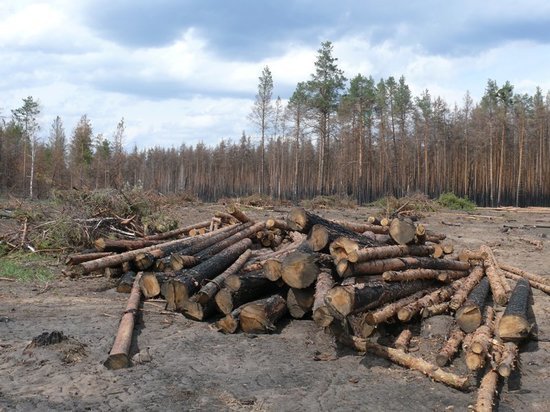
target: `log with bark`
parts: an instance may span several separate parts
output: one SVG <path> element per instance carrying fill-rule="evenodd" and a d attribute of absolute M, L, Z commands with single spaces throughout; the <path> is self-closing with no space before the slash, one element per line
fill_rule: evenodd
<path fill-rule="evenodd" d="M 210 224 L 210 220 L 205 221 L 201 222 L 195 224 L 176 229 L 166 232 L 147 236 L 143 239 L 150 240 L 163 240 L 168 239 L 187 233 L 193 229 L 198 229 L 208 227 Z"/>
<path fill-rule="evenodd" d="M 424 308 L 441 303 L 449 299 L 459 286 L 461 281 L 455 281 L 454 283 L 448 286 L 442 287 L 405 306 L 399 309 L 397 313 L 398 319 L 402 322 L 407 322 L 409 321 Z"/>
<path fill-rule="evenodd" d="M 142 273 L 138 273 L 135 277 L 131 292 L 127 304 L 126 309 L 121 319 L 115 341 L 108 357 L 104 364 L 109 369 L 118 369 L 128 367 L 130 363 L 129 356 L 128 358 L 133 333 L 135 317 L 139 308 L 141 293 L 139 285 Z"/>
<path fill-rule="evenodd" d="M 506 264 L 507 263 L 498 262 L 499 267 L 503 270 L 514 274 L 522 277 L 528 280 L 545 285 L 550 286 L 550 278 L 535 274 L 526 271 L 510 265 Z"/>
<path fill-rule="evenodd" d="M 462 305 L 456 312 L 455 316 L 457 323 L 464 332 L 470 333 L 477 329 L 482 324 L 482 316 L 486 303 L 487 297 L 489 293 L 489 280 L 484 276 L 481 280 L 468 296 L 467 300 Z"/>
<path fill-rule="evenodd" d="M 68 256 L 65 261 L 65 265 L 77 265 L 86 262 L 93 261 L 97 259 L 112 256 L 114 252 L 103 251 L 97 252 L 99 251 L 92 251 L 94 252 L 72 254 Z"/>
<path fill-rule="evenodd" d="M 484 271 L 482 266 L 475 266 L 470 273 L 465 279 L 461 288 L 455 292 L 449 303 L 449 308 L 454 311 L 458 310 L 461 305 L 465 302 L 471 292 L 476 286 L 484 276 Z"/>
<path fill-rule="evenodd" d="M 468 271 L 439 270 L 435 269 L 410 269 L 402 271 L 387 271 L 382 274 L 383 279 L 388 282 L 403 281 L 407 281 L 419 279 L 433 279 L 442 282 L 446 282 L 464 277 L 468 275 Z"/>
<path fill-rule="evenodd" d="M 499 354 L 499 359 L 497 364 L 496 369 L 500 376 L 507 378 L 515 368 L 517 363 L 518 353 L 518 345 L 514 342 L 507 342 L 503 344 Z"/>
<path fill-rule="evenodd" d="M 389 229 L 389 234 L 392 239 L 399 245 L 404 245 L 412 243 L 415 241 L 416 233 L 416 228 L 413 222 L 408 219 L 402 219 L 396 218 L 391 221 Z"/>
<path fill-rule="evenodd" d="M 308 239 L 310 246 L 313 251 L 325 252 L 329 252 L 329 245 L 339 238 L 344 237 L 353 241 L 363 246 L 379 246 L 380 244 L 371 238 L 370 238 L 349 230 L 332 222 L 327 221 L 326 223 L 319 223 L 312 226 L 308 235 Z"/>
<path fill-rule="evenodd" d="M 404 352 L 407 352 L 412 336 L 412 332 L 409 328 L 405 329 L 399 334 L 394 343 L 395 348 Z"/>
<path fill-rule="evenodd" d="M 489 280 L 489 282 L 494 302 L 504 307 L 508 301 L 507 291 L 508 287 L 503 283 L 507 282 L 499 267 L 492 251 L 487 245 L 483 245 L 479 248 L 484 257 L 484 266 L 486 275 Z"/>
<path fill-rule="evenodd" d="M 492 344 L 492 339 L 494 332 L 494 309 L 489 305 L 486 309 L 485 320 L 484 324 L 480 326 L 474 331 L 470 340 L 469 340 L 465 358 L 466 365 L 471 371 L 480 369 L 484 366 Z"/>
<path fill-rule="evenodd" d="M 528 280 L 528 281 L 532 288 L 538 289 L 539 290 L 545 293 L 550 295 L 550 286 L 531 280 Z M 523 278 L 523 277 L 510 272 L 504 271 L 504 273 L 505 277 L 514 280 L 518 281 L 525 278 Z"/>
<path fill-rule="evenodd" d="M 352 313 L 360 312 L 378 307 L 386 303 L 391 302 L 425 289 L 433 285 L 431 281 L 417 280 L 406 283 L 389 283 L 377 282 L 344 286 L 337 286 L 329 290 L 325 298 L 326 303 L 334 314 L 341 317 L 344 317 Z"/>
<path fill-rule="evenodd" d="M 156 245 L 163 242 L 161 240 L 139 239 L 117 239 L 99 238 L 94 241 L 94 245 L 98 251 L 115 252 L 121 252 L 138 249 L 144 248 L 150 246 Z"/>
<path fill-rule="evenodd" d="M 479 387 L 475 409 L 476 412 L 492 412 L 493 410 L 494 398 L 497 388 L 499 376 L 497 372 L 489 368 L 488 370 L 482 379 Z"/>
<path fill-rule="evenodd" d="M 243 223 L 253 222 L 245 213 L 240 210 L 236 204 L 230 204 L 226 206 L 226 209 L 227 213 L 228 213 L 239 221 Z"/>
<path fill-rule="evenodd" d="M 442 367 L 446 365 L 455 355 L 457 353 L 464 338 L 466 336 L 464 332 L 456 325 L 451 331 L 448 339 L 443 346 L 439 352 L 436 357 L 436 362 L 438 366 Z"/>
<path fill-rule="evenodd" d="M 315 288 L 313 308 L 312 306 L 313 319 L 318 326 L 323 327 L 329 326 L 333 319 L 327 306 L 325 300 L 326 295 L 330 289 L 334 286 L 335 282 L 330 269 L 321 269 L 318 274 Z"/>
<path fill-rule="evenodd" d="M 396 316 L 399 310 L 404 307 L 416 301 L 421 298 L 426 294 L 431 292 L 435 289 L 431 288 L 426 288 L 428 289 L 421 290 L 409 296 L 400 299 L 386 305 L 374 311 L 366 313 L 365 318 L 366 322 L 371 325 L 376 325 L 387 321 Z"/>
<path fill-rule="evenodd" d="M 289 288 L 286 299 L 288 311 L 291 316 L 295 319 L 301 319 L 312 312 L 312 309 L 314 301 L 314 295 L 315 289 L 312 285 L 308 288 L 304 289 Z"/>
<path fill-rule="evenodd" d="M 428 256 L 434 253 L 434 246 L 430 245 L 385 245 L 387 246 L 369 247 L 351 251 L 347 256 L 347 261 L 354 263 L 405 256 Z"/>
<path fill-rule="evenodd" d="M 231 334 L 236 332 L 239 326 L 239 320 L 242 309 L 245 305 L 244 305 L 235 309 L 231 312 L 217 321 L 214 326 L 221 332 L 228 334 L 227 333 Z"/>
<path fill-rule="evenodd" d="M 531 330 L 532 326 L 528 319 L 530 310 L 531 300 L 531 290 L 530 285 L 527 279 L 518 280 L 502 317 L 498 326 L 498 336 L 504 341 L 512 341 L 517 342 L 527 337 Z"/>
<path fill-rule="evenodd" d="M 275 324 L 281 317 L 285 315 L 287 311 L 287 307 L 285 299 L 279 294 L 276 294 L 267 298 L 259 300 L 246 304 L 242 309 L 239 317 L 241 330 L 246 333 L 268 333 L 276 330 Z"/>
<path fill-rule="evenodd" d="M 123 274 L 120 279 L 117 285 L 116 291 L 119 293 L 131 293 L 132 288 L 136 277 L 136 273 L 132 271 L 128 271 Z"/>
<path fill-rule="evenodd" d="M 182 312 L 186 317 L 196 321 L 200 321 L 204 320 L 215 313 L 217 309 L 216 303 L 212 300 L 208 300 L 207 302 L 203 303 L 199 302 L 197 295 L 193 295 L 187 300 L 183 302 L 182 308 Z"/>

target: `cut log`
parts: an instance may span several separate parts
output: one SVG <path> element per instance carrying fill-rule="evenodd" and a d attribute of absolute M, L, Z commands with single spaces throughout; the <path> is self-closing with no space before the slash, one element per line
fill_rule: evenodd
<path fill-rule="evenodd" d="M 329 245 L 339 238 L 344 237 L 356 242 L 363 246 L 380 246 L 377 242 L 370 238 L 361 235 L 329 221 L 329 224 L 316 224 L 311 227 L 308 237 L 308 241 L 313 251 L 325 252 L 329 252 Z"/>
<path fill-rule="evenodd" d="M 441 303 L 449 299 L 458 287 L 460 281 L 456 281 L 451 285 L 440 288 L 405 306 L 400 309 L 397 314 L 399 320 L 403 322 L 409 321 L 424 308 Z"/>
<path fill-rule="evenodd" d="M 436 362 L 438 366 L 442 367 L 446 365 L 455 355 L 458 351 L 463 340 L 466 334 L 457 326 L 452 329 L 452 330 L 448 339 L 442 348 L 439 352 L 436 357 Z"/>
<path fill-rule="evenodd" d="M 492 343 L 491 341 L 494 333 L 494 309 L 489 305 L 486 309 L 485 320 L 484 324 L 477 328 L 472 335 L 465 357 L 465 361 L 468 368 L 473 371 L 480 369 L 485 365 L 485 361 L 489 353 Z"/>
<path fill-rule="evenodd" d="M 226 280 L 226 287 L 222 288 L 216 295 L 214 299 L 220 312 L 224 314 L 228 314 L 239 306 L 273 293 L 281 288 L 276 283 L 269 280 L 259 271 L 246 273 L 247 276 L 240 277 L 234 275 Z M 235 283 L 230 280 L 239 281 L 238 288 Z"/>
<path fill-rule="evenodd" d="M 344 286 L 337 286 L 328 291 L 325 300 L 327 304 L 334 314 L 344 317 L 352 313 L 360 312 L 378 307 L 386 303 L 391 302 L 432 286 L 432 282 L 421 280 L 404 283 L 389 283 L 377 282 Z"/>
<path fill-rule="evenodd" d="M 434 247 L 426 245 L 386 245 L 388 246 L 369 247 L 351 251 L 347 256 L 347 261 L 354 263 L 382 259 L 405 256 L 430 256 L 434 251 Z"/>
<path fill-rule="evenodd" d="M 94 241 L 94 245 L 99 251 L 112 252 L 121 252 L 138 249 L 144 248 L 150 246 L 156 245 L 162 242 L 161 240 L 137 239 L 117 239 L 99 238 Z"/>
<path fill-rule="evenodd" d="M 399 335 L 396 339 L 394 344 L 395 348 L 404 352 L 408 352 L 408 348 L 412 337 L 412 331 L 409 329 L 404 329 Z"/>
<path fill-rule="evenodd" d="M 207 227 L 210 225 L 210 220 L 197 223 L 185 227 L 179 228 L 166 232 L 158 234 L 146 236 L 145 239 L 148 240 L 161 240 L 168 239 L 187 233 L 193 229 L 197 229 Z"/>
<path fill-rule="evenodd" d="M 504 341 L 520 341 L 529 335 L 532 326 L 528 320 L 528 316 L 530 308 L 531 290 L 530 285 L 527 279 L 518 280 L 502 317 L 498 326 L 498 336 Z"/>
<path fill-rule="evenodd" d="M 350 230 L 354 232 L 364 234 L 362 233 L 368 232 L 373 233 L 379 235 L 386 235 L 389 233 L 389 229 L 388 225 L 385 226 L 373 224 L 367 223 L 369 224 L 365 224 L 354 222 L 344 221 L 338 220 L 334 220 L 333 222 Z"/>
<path fill-rule="evenodd" d="M 266 228 L 268 229 L 272 229 L 277 228 L 285 231 L 289 231 L 291 229 L 290 228 L 288 224 L 285 220 L 270 218 L 266 220 Z"/>
<path fill-rule="evenodd" d="M 183 255 L 180 253 L 172 253 L 169 258 L 169 264 L 172 270 L 179 271 L 185 268 L 189 268 L 194 266 L 199 263 L 199 259 L 194 256 L 187 255 Z"/>
<path fill-rule="evenodd" d="M 372 225 L 381 225 L 380 223 L 380 219 L 378 217 L 374 216 L 369 216 L 367 219 L 367 223 L 371 224 Z"/>
<path fill-rule="evenodd" d="M 115 278 L 119 278 L 123 275 L 124 271 L 123 272 L 122 266 L 119 266 L 115 267 L 105 268 L 104 273 L 105 277 L 112 279 Z"/>
<path fill-rule="evenodd" d="M 226 206 L 226 211 L 231 215 L 238 220 L 243 223 L 254 222 L 247 215 L 238 208 L 236 204 L 230 204 Z"/>
<path fill-rule="evenodd" d="M 496 369 L 500 376 L 507 378 L 511 373 L 514 369 L 517 363 L 518 353 L 518 348 L 516 343 L 512 342 L 506 342 L 503 346 L 498 364 Z"/>
<path fill-rule="evenodd" d="M 65 261 L 65 265 L 77 265 L 86 262 L 93 261 L 97 259 L 114 255 L 112 252 L 92 252 L 90 253 L 82 253 L 72 254 L 67 257 Z"/>
<path fill-rule="evenodd" d="M 449 302 L 443 302 L 441 303 L 432 305 L 421 309 L 421 315 L 423 319 L 428 318 L 435 316 L 444 314 L 448 312 L 449 306 Z"/>
<path fill-rule="evenodd" d="M 497 372 L 491 369 L 489 369 L 486 373 L 482 379 L 479 387 L 475 409 L 476 412 L 493 412 L 494 396 L 495 392 L 497 391 L 497 387 L 499 376 Z"/>
<path fill-rule="evenodd" d="M 218 291 L 224 286 L 225 281 L 228 277 L 233 275 L 239 271 L 244 265 L 251 255 L 252 251 L 248 249 L 228 268 L 223 272 L 210 281 L 200 289 L 197 293 L 197 300 L 200 304 L 204 305 L 215 296 Z"/>
<path fill-rule="evenodd" d="M 355 276 L 374 274 L 381 274 L 387 271 L 391 271 L 420 268 L 446 270 L 469 270 L 470 266 L 468 262 L 463 262 L 451 260 L 436 259 L 428 257 L 402 257 L 398 258 L 382 259 L 353 264 L 342 273 L 342 268 L 337 267 L 337 273 L 344 277 L 356 275 Z"/>
<path fill-rule="evenodd" d="M 231 334 L 236 332 L 239 326 L 239 319 L 241 311 L 244 306 L 242 306 L 236 309 L 235 309 L 224 317 L 219 320 L 215 323 L 216 328 L 221 332 L 226 333 L 231 333 Z"/>
<path fill-rule="evenodd" d="M 506 281 L 499 267 L 492 251 L 487 245 L 481 245 L 480 250 L 484 256 L 484 266 L 486 275 L 489 281 L 494 302 L 502 306 L 506 305 L 508 301 L 508 297 L 506 293 L 505 285 L 502 283 Z"/>
<path fill-rule="evenodd" d="M 328 291 L 334 286 L 335 282 L 330 270 L 328 269 L 321 269 L 318 274 L 315 288 L 314 301 L 312 309 L 313 315 L 313 319 L 318 326 L 323 327 L 329 326 L 333 319 L 331 314 L 325 303 L 325 298 Z"/>
<path fill-rule="evenodd" d="M 531 280 L 528 280 L 532 288 L 535 288 L 544 292 L 545 293 L 550 295 L 550 286 Z M 505 271 L 504 273 L 505 277 L 509 278 L 510 279 L 517 280 L 515 281 L 522 279 L 522 277 L 513 273 L 512 273 Z"/>
<path fill-rule="evenodd" d="M 183 303 L 182 312 L 187 318 L 198 321 L 202 321 L 215 313 L 217 308 L 216 303 L 212 300 L 208 300 L 205 304 L 199 303 L 196 294 L 187 300 Z"/>
<path fill-rule="evenodd" d="M 489 292 L 489 283 L 487 278 L 483 277 L 476 287 L 472 291 L 468 296 L 467 300 L 464 303 L 456 312 L 455 317 L 460 328 L 466 333 L 470 333 L 477 329 L 482 324 L 482 315 L 486 302 L 487 296 Z"/>
<path fill-rule="evenodd" d="M 362 338 L 367 338 L 371 336 L 376 330 L 376 326 L 366 323 L 364 313 L 357 314 L 353 314 L 349 315 L 343 320 L 344 324 L 347 323 L 347 329 L 350 329 L 352 335 Z"/>
<path fill-rule="evenodd" d="M 148 270 L 154 266 L 156 259 L 161 258 L 163 254 L 161 250 L 154 251 L 142 253 L 139 253 L 134 259 L 133 263 L 137 270 L 142 271 Z"/>
<path fill-rule="evenodd" d="M 155 273 L 144 272 L 146 273 L 142 273 L 139 284 L 141 292 L 146 299 L 155 297 L 159 295 L 161 290 L 160 285 L 158 281 Z"/>
<path fill-rule="evenodd" d="M 400 245 L 405 245 L 414 242 L 416 234 L 416 228 L 413 222 L 406 219 L 402 219 L 396 218 L 391 221 L 389 230 L 389 234 L 396 243 Z"/>
<path fill-rule="evenodd" d="M 531 281 L 537 282 L 550 287 L 550 278 L 531 273 L 510 265 L 500 262 L 498 262 L 499 267 L 503 270 L 520 276 Z"/>
<path fill-rule="evenodd" d="M 485 258 L 484 254 L 479 250 L 462 249 L 458 257 L 460 261 L 473 261 L 477 263 L 482 262 Z"/>
<path fill-rule="evenodd" d="M 274 259 L 270 259 L 264 262 L 263 268 L 265 275 L 268 279 L 272 281 L 276 281 L 281 278 L 282 274 L 282 262 L 279 260 Z"/>
<path fill-rule="evenodd" d="M 281 277 L 285 283 L 291 287 L 298 288 L 306 288 L 314 283 L 319 272 L 319 268 L 315 261 L 314 255 L 312 253 L 294 252 L 283 258 Z"/>
<path fill-rule="evenodd" d="M 117 286 L 116 291 L 119 293 L 131 293 L 132 288 L 136 277 L 136 273 L 132 271 L 128 271 L 123 274 L 120 279 Z"/>
<path fill-rule="evenodd" d="M 400 350 L 387 347 L 378 344 L 361 338 L 351 337 L 351 344 L 359 351 L 372 353 L 389 360 L 399 365 L 410 369 L 419 371 L 436 381 L 440 382 L 448 386 L 461 390 L 467 390 L 470 386 L 469 378 L 444 371 L 438 367 L 420 358 L 415 357 Z"/>
<path fill-rule="evenodd" d="M 450 309 L 455 311 L 459 309 L 466 300 L 468 296 L 475 287 L 477 285 L 484 275 L 484 271 L 482 266 L 475 266 L 470 273 L 465 279 L 462 287 L 458 290 L 456 292 L 451 299 L 449 305 Z"/>
<path fill-rule="evenodd" d="M 365 318 L 366 322 L 371 325 L 381 324 L 379 323 L 385 322 L 394 317 L 401 308 L 407 305 L 416 301 L 422 297 L 426 294 L 432 292 L 434 288 L 429 288 L 417 292 L 411 295 L 388 304 L 375 311 L 369 312 L 366 313 Z"/>
<path fill-rule="evenodd" d="M 312 285 L 311 287 L 305 289 L 301 289 L 289 288 L 286 299 L 288 311 L 291 316 L 296 319 L 301 319 L 312 312 L 312 309 L 314 301 L 314 295 L 315 289 Z"/>
<path fill-rule="evenodd" d="M 255 301 L 248 304 L 243 307 L 240 314 L 240 326 L 244 333 L 267 333 L 275 331 L 276 329 L 275 323 L 287 312 L 287 306 L 284 298 L 281 295 L 277 294 L 267 298 Z"/>
<path fill-rule="evenodd" d="M 455 280 L 467 276 L 468 272 L 464 271 L 438 270 L 436 269 L 410 269 L 402 271 L 387 271 L 382 274 L 383 280 L 388 282 L 403 281 L 407 281 L 419 279 L 434 279 L 442 282 L 446 282 L 450 280 Z"/>
<path fill-rule="evenodd" d="M 138 273 L 135 278 L 125 311 L 121 319 L 116 337 L 108 358 L 103 364 L 109 369 L 121 369 L 129 366 L 130 360 L 128 356 L 132 339 L 135 317 L 139 307 L 141 296 L 139 284 L 142 274 Z"/>

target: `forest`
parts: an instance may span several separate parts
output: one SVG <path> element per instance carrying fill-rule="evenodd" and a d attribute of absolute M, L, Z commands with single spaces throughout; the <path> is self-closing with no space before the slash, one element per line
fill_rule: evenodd
<path fill-rule="evenodd" d="M 94 133 L 92 121 L 84 114 L 69 135 L 60 116 L 54 118 L 48 131 L 40 131 L 38 121 L 41 109 L 38 99 L 31 96 L 23 99 L 21 107 L 12 109 L 0 122 L 0 194 L 34 198 L 47 198 L 54 190 L 77 189 L 85 190 L 132 187 L 166 194 L 185 193 L 204 201 L 213 201 L 223 197 L 240 197 L 257 193 L 275 199 L 296 201 L 321 195 L 345 196 L 361 204 L 389 195 L 398 197 L 419 191 L 434 198 L 447 191 L 468 198 L 481 206 L 524 205 L 550 205 L 550 94 L 537 87 L 532 95 L 516 93 L 512 84 L 507 81 L 500 85 L 490 78 L 484 86 L 483 97 L 476 103 L 466 90 L 461 105 L 450 106 L 442 97 L 432 96 L 428 89 L 414 97 L 404 76 L 376 79 L 363 73 L 346 80 L 330 42 L 324 42 L 318 51 L 314 71 L 308 80 L 298 83 L 292 95 L 284 98 L 273 96 L 274 82 L 270 67 L 264 67 L 258 79 L 258 89 L 248 120 L 256 127 L 253 131 L 229 138 L 224 137 L 214 147 L 201 143 L 193 146 L 182 143 L 180 147 L 124 148 L 125 120 L 121 119 L 111 137 Z"/>

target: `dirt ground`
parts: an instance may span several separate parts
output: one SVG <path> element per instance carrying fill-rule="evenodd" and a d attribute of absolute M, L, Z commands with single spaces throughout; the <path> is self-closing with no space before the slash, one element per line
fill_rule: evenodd
<path fill-rule="evenodd" d="M 334 344 L 333 339 L 310 320 L 285 320 L 273 335 L 224 335 L 213 330 L 207 322 L 193 322 L 178 314 L 166 314 L 161 302 L 145 302 L 137 327 L 131 353 L 148 350 L 153 360 L 123 370 L 111 371 L 102 366 L 111 347 L 128 296 L 116 293 L 108 279 L 99 277 L 72 279 L 61 276 L 61 266 L 58 277 L 47 285 L 0 281 L 0 411 L 84 411 L 228 410 L 271 411 L 339 411 L 358 410 L 381 411 L 464 411 L 475 402 L 476 392 L 461 392 L 432 381 L 418 372 L 410 371 L 368 354 L 364 356 Z M 539 210 L 500 210 L 478 209 L 474 212 L 445 212 L 431 213 L 421 219 L 430 229 L 447 234 L 457 247 L 475 248 L 483 243 L 490 244 L 499 260 L 550 277 L 550 230 L 524 226 L 550 225 L 550 213 Z M 521 346 L 521 368 L 501 387 L 497 411 L 550 411 L 550 394 L 547 386 L 550 381 L 550 296 L 534 290 L 534 310 L 538 323 L 538 340 Z M 25 350 L 31 339 L 45 331 L 62 330 L 70 339 L 59 344 Z M 374 212 L 371 208 L 321 210 L 317 212 L 325 217 L 361 221 Z M 180 224 L 189 224 L 211 217 L 215 206 L 182 208 Z M 256 218 L 285 215 L 281 211 L 250 211 Z M 427 356 L 435 357 L 435 348 Z"/>

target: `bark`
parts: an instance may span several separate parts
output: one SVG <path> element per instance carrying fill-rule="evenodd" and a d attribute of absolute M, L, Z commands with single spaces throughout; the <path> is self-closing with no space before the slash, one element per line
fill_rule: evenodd
<path fill-rule="evenodd" d="M 388 246 L 370 247 L 355 250 L 350 252 L 347 257 L 348 261 L 354 263 L 370 261 L 380 259 L 384 259 L 405 256 L 430 256 L 434 251 L 434 247 L 426 245 L 386 245 Z"/>
<path fill-rule="evenodd" d="M 135 316 L 139 308 L 141 294 L 139 284 L 142 274 L 138 273 L 135 278 L 130 296 L 127 303 L 126 309 L 121 319 L 116 337 L 108 358 L 103 364 L 109 369 L 118 369 L 128 367 L 130 363 L 130 360 L 128 356 L 131 343 L 134 326 Z"/>
<path fill-rule="evenodd" d="M 387 271 L 396 270 L 414 269 L 418 268 L 448 270 L 470 270 L 470 263 L 451 260 L 435 259 L 427 257 L 402 257 L 398 258 L 383 259 L 359 263 L 353 264 L 349 266 L 344 270 L 338 267 L 337 270 L 341 277 L 377 274 L 381 274 Z"/>
<path fill-rule="evenodd" d="M 318 326 L 323 327 L 329 326 L 333 319 L 333 318 L 329 311 L 325 302 L 326 293 L 334 286 L 335 282 L 330 270 L 326 269 L 322 269 L 318 274 L 315 288 L 314 301 L 312 309 L 313 315 L 313 319 Z"/>
<path fill-rule="evenodd" d="M 476 287 L 472 290 L 467 299 L 456 312 L 455 317 L 458 324 L 463 331 L 467 333 L 473 332 L 475 330 L 481 325 L 482 319 L 482 315 L 486 302 L 489 291 L 489 283 L 487 278 L 483 277 Z"/>
<path fill-rule="evenodd" d="M 331 289 L 327 294 L 325 300 L 327 304 L 331 309 L 333 313 L 338 314 L 343 317 L 351 314 L 378 307 L 386 303 L 391 302 L 432 286 L 432 282 L 419 280 L 406 283 L 391 283 L 387 284 L 381 282 L 361 284 L 345 286 L 337 286 Z"/>
<path fill-rule="evenodd" d="M 530 285 L 527 279 L 522 279 L 517 282 L 503 315 L 498 326 L 498 336 L 504 341 L 521 341 L 529 335 L 532 326 L 528 319 L 530 309 L 531 289 Z"/>
<path fill-rule="evenodd" d="M 285 299 L 281 295 L 277 294 L 266 298 L 252 302 L 244 306 L 240 314 L 240 325 L 242 330 L 247 333 L 265 333 L 272 332 L 276 330 L 275 324 L 280 318 L 286 314 L 287 308 Z"/>
<path fill-rule="evenodd" d="M 227 277 L 231 276 L 238 272 L 244 265 L 251 255 L 251 250 L 247 249 L 232 265 L 201 288 L 197 294 L 197 301 L 201 304 L 205 304 L 214 297 L 219 290 L 224 286 L 224 283 Z"/>
<path fill-rule="evenodd" d="M 461 390 L 468 390 L 470 386 L 469 378 L 444 371 L 438 367 L 420 358 L 415 357 L 400 350 L 387 347 L 363 339 L 352 337 L 351 344 L 359 351 L 372 353 L 378 356 L 389 360 L 399 365 L 410 369 L 419 371 L 436 381 L 440 382 L 448 386 Z"/>
<path fill-rule="evenodd" d="M 314 301 L 314 297 L 315 287 L 310 287 L 306 289 L 289 288 L 286 299 L 288 311 L 291 316 L 296 319 L 301 319 L 312 312 L 312 309 Z"/>
<path fill-rule="evenodd" d="M 465 336 L 465 333 L 457 326 L 452 329 L 452 330 L 448 339 L 442 348 L 439 352 L 436 357 L 436 362 L 438 366 L 442 367 L 449 363 L 452 358 L 456 355 Z"/>
<path fill-rule="evenodd" d="M 471 291 L 475 288 L 484 275 L 484 272 L 482 266 L 475 266 L 470 273 L 465 279 L 462 287 L 458 290 L 456 292 L 451 299 L 449 305 L 450 309 L 456 311 L 466 300 Z"/>
<path fill-rule="evenodd" d="M 422 290 L 404 298 L 402 298 L 394 302 L 390 303 L 375 311 L 366 313 L 365 319 L 368 324 L 373 325 L 379 324 L 385 322 L 394 317 L 401 308 L 411 303 L 416 301 L 422 297 L 426 294 L 434 290 L 432 288 L 428 289 Z"/>

